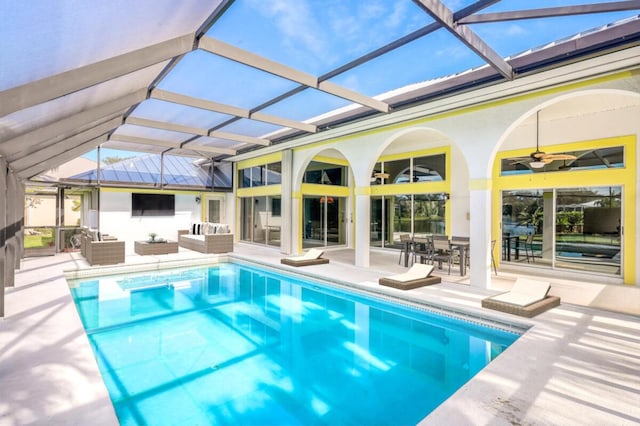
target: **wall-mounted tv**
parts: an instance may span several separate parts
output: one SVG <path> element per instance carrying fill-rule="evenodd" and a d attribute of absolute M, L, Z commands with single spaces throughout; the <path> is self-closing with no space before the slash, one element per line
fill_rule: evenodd
<path fill-rule="evenodd" d="M 158 194 L 136 193 L 132 193 L 132 216 L 175 216 L 175 195 L 171 194 Z"/>

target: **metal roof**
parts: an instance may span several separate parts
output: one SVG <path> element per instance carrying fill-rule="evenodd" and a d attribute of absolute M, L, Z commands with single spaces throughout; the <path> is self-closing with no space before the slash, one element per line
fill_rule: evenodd
<path fill-rule="evenodd" d="M 100 179 L 98 181 L 98 169 L 94 169 L 65 178 L 66 182 L 82 182 L 86 184 L 121 185 L 135 186 L 142 185 L 157 187 L 165 186 L 174 187 L 211 187 L 211 173 L 208 164 L 203 164 L 191 157 L 164 155 L 149 154 L 130 158 L 111 164 L 100 167 L 99 172 Z M 222 173 L 218 169 L 214 175 L 214 187 L 227 189 L 231 187 L 231 175 Z M 160 167 L 164 168 L 162 173 Z"/>
<path fill-rule="evenodd" d="M 397 1 L 243 0 L 168 0 L 56 1 L 37 0 L 30 2 L 3 2 L 0 28 L 0 153 L 21 178 L 30 178 L 100 146 L 110 148 L 218 159 L 316 132 L 367 116 L 387 114 L 401 108 L 474 87 L 516 79 L 560 64 L 637 45 L 640 40 L 640 0 L 592 2 L 538 0 L 535 9 L 521 9 L 526 2 L 514 0 L 401 0 Z"/>

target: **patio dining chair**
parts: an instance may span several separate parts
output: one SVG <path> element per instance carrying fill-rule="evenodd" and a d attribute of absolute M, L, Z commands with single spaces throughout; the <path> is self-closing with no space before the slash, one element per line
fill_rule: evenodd
<path fill-rule="evenodd" d="M 405 260 L 405 266 L 408 266 L 408 260 L 410 256 L 412 249 L 412 238 L 410 234 L 400 234 L 399 237 L 400 237 L 401 249 L 398 261 L 398 265 L 402 263 L 403 257 Z"/>
<path fill-rule="evenodd" d="M 448 263 L 448 273 L 450 276 L 451 270 L 451 265 L 453 262 L 454 254 L 451 248 L 451 244 L 449 240 L 446 236 L 433 235 L 433 248 L 434 252 L 432 258 L 433 263 L 438 262 L 438 268 L 442 270 L 442 262 L 445 261 Z"/>
<path fill-rule="evenodd" d="M 412 252 L 413 262 L 414 264 L 418 258 L 420 263 L 432 263 L 433 249 L 433 243 L 431 237 L 417 237 L 413 239 Z"/>

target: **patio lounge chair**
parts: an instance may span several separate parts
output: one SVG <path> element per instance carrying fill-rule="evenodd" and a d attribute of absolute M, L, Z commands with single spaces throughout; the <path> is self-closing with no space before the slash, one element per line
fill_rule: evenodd
<path fill-rule="evenodd" d="M 378 280 L 380 285 L 387 286 L 403 290 L 407 290 L 429 285 L 437 284 L 441 282 L 441 277 L 437 276 L 429 276 L 434 269 L 433 265 L 421 264 L 414 264 L 407 272 L 389 277 L 382 277 Z"/>
<path fill-rule="evenodd" d="M 318 249 L 311 249 L 304 254 L 300 256 L 294 256 L 283 258 L 281 259 L 281 263 L 291 266 L 296 266 L 296 267 L 330 263 L 328 258 L 321 258 L 323 251 Z"/>
<path fill-rule="evenodd" d="M 560 304 L 560 298 L 555 296 L 550 296 L 547 294 L 550 288 L 550 283 L 530 279 L 518 278 L 515 283 L 511 291 L 483 299 L 481 303 L 483 307 L 529 318 L 533 317 Z"/>

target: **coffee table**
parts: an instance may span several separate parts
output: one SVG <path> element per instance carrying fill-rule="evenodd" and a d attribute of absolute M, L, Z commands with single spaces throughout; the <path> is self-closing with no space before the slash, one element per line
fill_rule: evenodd
<path fill-rule="evenodd" d="M 178 243 L 175 241 L 170 241 L 168 240 L 163 242 L 135 241 L 134 248 L 135 253 L 142 255 L 158 255 L 163 254 L 178 253 Z"/>

